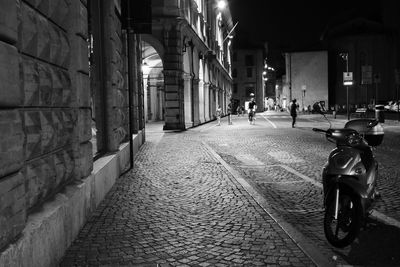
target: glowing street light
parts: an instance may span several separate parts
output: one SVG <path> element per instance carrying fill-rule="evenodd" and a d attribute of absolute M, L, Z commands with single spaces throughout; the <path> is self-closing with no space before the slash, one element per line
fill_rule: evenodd
<path fill-rule="evenodd" d="M 222 10 L 225 9 L 225 8 L 227 4 L 225 0 L 219 0 L 217 4 L 218 9 Z"/>

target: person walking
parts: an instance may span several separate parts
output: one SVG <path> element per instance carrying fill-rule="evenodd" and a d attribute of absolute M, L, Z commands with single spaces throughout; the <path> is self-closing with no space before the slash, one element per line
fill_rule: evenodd
<path fill-rule="evenodd" d="M 227 109 L 228 119 L 228 125 L 232 125 L 232 119 L 231 115 L 232 111 L 232 103 L 231 101 L 228 105 Z"/>
<path fill-rule="evenodd" d="M 297 114 L 297 110 L 296 99 L 293 99 L 290 109 L 290 114 L 292 118 L 292 128 L 296 127 L 295 126 Z"/>
<path fill-rule="evenodd" d="M 218 104 L 216 111 L 217 122 L 217 126 L 220 126 L 221 120 L 222 110 L 220 106 Z"/>

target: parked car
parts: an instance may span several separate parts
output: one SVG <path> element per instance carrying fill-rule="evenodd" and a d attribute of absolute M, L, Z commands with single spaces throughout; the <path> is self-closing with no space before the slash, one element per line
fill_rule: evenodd
<path fill-rule="evenodd" d="M 384 107 L 385 111 L 387 111 L 391 110 L 391 107 L 394 101 L 388 101 L 386 105 Z"/>
<path fill-rule="evenodd" d="M 398 103 L 393 103 L 391 106 L 391 110 L 397 112 L 398 110 Z"/>

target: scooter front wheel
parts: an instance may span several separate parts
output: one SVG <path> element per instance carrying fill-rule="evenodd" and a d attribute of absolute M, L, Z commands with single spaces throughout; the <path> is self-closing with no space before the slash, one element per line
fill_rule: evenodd
<path fill-rule="evenodd" d="M 335 219 L 335 213 L 336 199 L 332 196 L 328 202 L 326 207 L 324 219 L 324 229 L 325 235 L 330 244 L 336 247 L 341 248 L 345 247 L 352 243 L 357 236 L 359 232 L 361 224 L 361 220 L 362 210 L 360 199 L 356 195 L 346 192 L 340 192 L 339 196 L 338 203 L 337 219 Z"/>

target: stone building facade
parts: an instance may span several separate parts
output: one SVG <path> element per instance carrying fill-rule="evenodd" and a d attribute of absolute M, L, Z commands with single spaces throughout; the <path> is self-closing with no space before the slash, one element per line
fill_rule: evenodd
<path fill-rule="evenodd" d="M 257 111 L 260 112 L 264 111 L 265 101 L 265 89 L 263 77 L 264 67 L 264 50 L 260 48 L 238 48 L 234 50 L 235 55 L 233 58 L 233 68 L 234 86 L 233 95 L 234 109 L 239 105 L 243 105 L 252 98 L 251 94 L 253 94 L 257 104 Z"/>
<path fill-rule="evenodd" d="M 133 38 L 129 49 L 127 45 L 127 33 L 121 27 L 121 2 L 112 0 L 51 0 L 6 0 L 0 2 L 0 195 L 0 266 L 55 266 L 91 213 L 97 206 L 122 172 L 129 168 L 130 160 L 144 140 L 144 124 L 141 118 L 143 91 L 140 85 L 141 76 L 134 62 L 140 62 L 139 41 Z M 94 162 L 93 146 L 97 147 L 98 154 Z M 128 76 L 128 63 L 133 66 Z M 131 61 L 126 57 L 131 49 Z M 97 138 L 93 141 L 93 127 Z M 128 87 L 129 75 L 132 86 Z"/>
<path fill-rule="evenodd" d="M 315 102 L 320 102 L 324 103 L 324 107 L 328 108 L 329 99 L 328 88 L 328 51 L 308 51 L 306 52 L 295 52 L 285 53 L 286 73 L 283 85 L 282 92 L 279 96 L 280 100 L 280 106 L 286 108 L 294 98 L 299 106 L 299 110 L 303 111 L 307 110 L 308 106 L 312 107 Z"/>
<path fill-rule="evenodd" d="M 145 102 L 150 108 L 145 108 L 146 112 L 153 114 L 163 114 L 157 118 L 164 121 L 164 129 L 186 129 L 214 119 L 217 105 L 221 106 L 224 111 L 229 103 L 232 89 L 231 64 L 231 42 L 227 35 L 234 28 L 228 5 L 225 9 L 218 9 L 216 0 L 152 0 L 152 34 L 143 35 L 142 39 L 144 43 L 154 49 L 158 57 L 158 61 L 154 61 L 154 53 L 145 54 L 143 58 L 146 63 L 153 61 L 149 71 L 152 77 L 162 77 L 158 87 L 149 82 L 149 87 L 145 87 L 145 98 L 149 96 Z M 154 90 L 158 90 L 163 92 L 158 98 Z M 161 103 L 161 104 L 151 106 L 151 103 Z M 153 119 L 151 115 L 145 119 Z M 146 91 L 153 89 L 153 93 Z M 163 97 L 162 102 L 159 97 Z"/>
<path fill-rule="evenodd" d="M 164 121 L 164 129 L 186 129 L 213 119 L 217 104 L 225 109 L 231 96 L 230 41 L 228 34 L 233 27 L 229 9 L 219 10 L 215 0 L 152 0 L 152 34 L 138 34 L 126 28 L 126 0 L 5 0 L 0 2 L 0 254 L 0 266 L 55 266 L 88 218 L 111 188 L 118 177 L 132 166 L 135 154 L 145 141 L 145 122 L 159 119 Z M 149 61 L 155 50 L 160 60 L 147 73 L 141 68 L 145 60 Z M 134 8 L 145 1 L 130 1 Z"/>

